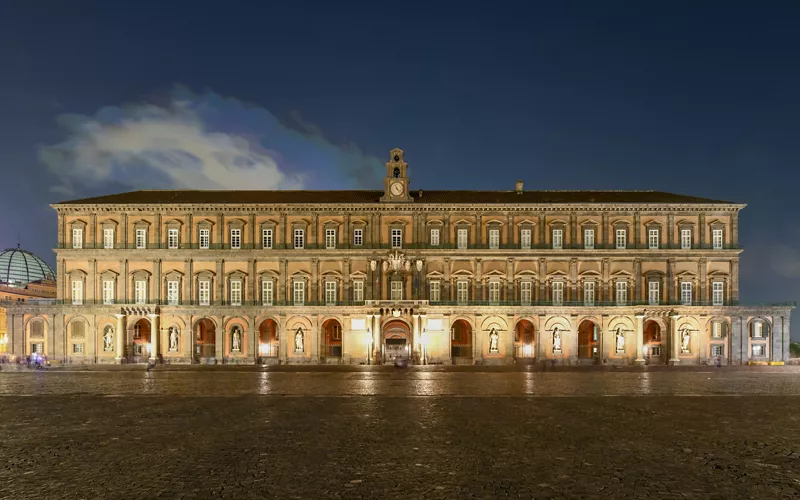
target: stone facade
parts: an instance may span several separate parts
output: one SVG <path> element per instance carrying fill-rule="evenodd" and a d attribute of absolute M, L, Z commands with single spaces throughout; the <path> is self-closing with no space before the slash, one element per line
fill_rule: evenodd
<path fill-rule="evenodd" d="M 728 363 L 788 360 L 790 304 L 747 306 L 739 303 L 738 213 L 745 205 L 660 192 L 565 192 L 525 191 L 521 182 L 511 191 L 411 191 L 402 150 L 391 150 L 383 191 L 211 192 L 147 191 L 58 203 L 57 299 L 47 304 L 21 304 L 8 308 L 9 351 L 28 356 L 35 342 L 50 359 L 68 362 L 115 363 L 154 360 L 189 363 L 379 363 L 403 356 L 419 363 L 511 363 L 519 360 L 567 363 L 703 363 L 718 359 Z M 30 339 L 35 323 L 45 339 Z"/>

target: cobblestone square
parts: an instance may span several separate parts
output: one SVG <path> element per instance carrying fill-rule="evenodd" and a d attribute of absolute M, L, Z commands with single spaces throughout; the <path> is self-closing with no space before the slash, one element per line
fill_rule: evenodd
<path fill-rule="evenodd" d="M 568 393 L 530 396 L 520 389 L 531 373 L 439 373 L 440 384 L 464 388 L 441 395 L 415 395 L 409 388 L 424 382 L 424 373 L 398 373 L 153 373 L 0 373 L 0 452 L 4 458 L 0 473 L 0 498 L 175 498 L 489 498 L 719 498 L 796 498 L 800 493 L 800 402 L 796 392 L 797 373 L 769 374 L 666 373 L 658 376 L 687 385 L 725 376 L 742 387 L 762 383 L 765 395 L 665 395 Z M 565 387 L 575 383 L 591 387 L 606 374 L 590 373 L 537 373 L 534 383 Z M 211 383 L 207 391 L 201 382 L 215 376 L 234 386 L 227 396 Z M 362 396 L 343 390 L 373 379 L 372 395 Z M 639 373 L 615 374 L 623 387 L 639 387 Z M 280 395 L 259 395 L 264 379 L 284 388 Z M 22 395 L 37 386 L 42 395 L 13 396 L 8 386 L 18 386 Z M 148 383 L 171 388 L 154 396 L 145 388 Z"/>

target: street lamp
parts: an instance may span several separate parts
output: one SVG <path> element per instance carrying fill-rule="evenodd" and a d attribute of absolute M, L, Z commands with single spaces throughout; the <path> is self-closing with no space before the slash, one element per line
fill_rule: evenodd
<path fill-rule="evenodd" d="M 369 366 L 371 363 L 371 352 L 373 340 L 372 339 L 371 333 L 369 328 L 367 328 L 368 338 L 366 339 L 367 351 L 368 358 L 367 360 Z"/>

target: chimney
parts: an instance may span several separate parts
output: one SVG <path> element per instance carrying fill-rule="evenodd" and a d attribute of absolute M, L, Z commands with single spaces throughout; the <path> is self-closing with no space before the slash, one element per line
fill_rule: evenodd
<path fill-rule="evenodd" d="M 521 180 L 517 180 L 516 183 L 516 193 L 518 194 L 522 194 L 523 192 L 523 181 Z"/>

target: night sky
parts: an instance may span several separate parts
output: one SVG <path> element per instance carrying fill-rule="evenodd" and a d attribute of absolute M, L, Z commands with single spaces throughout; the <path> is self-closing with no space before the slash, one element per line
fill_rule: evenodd
<path fill-rule="evenodd" d="M 488 3 L 346 2 L 234 2 L 105 2 L 7 1 L 0 6 L 0 170 L 4 184 L 0 200 L 0 248 L 21 245 L 53 263 L 57 221 L 49 203 L 72 198 L 145 188 L 380 188 L 389 148 L 405 149 L 413 189 L 513 189 L 515 180 L 524 179 L 526 189 L 654 189 L 747 203 L 740 219 L 742 301 L 796 301 L 800 295 L 800 226 L 794 206 L 800 158 L 800 2 L 753 2 L 759 7 L 733 8 L 730 2 L 553 2 L 564 6 Z M 800 337 L 800 321 L 794 321 L 793 333 Z"/>

